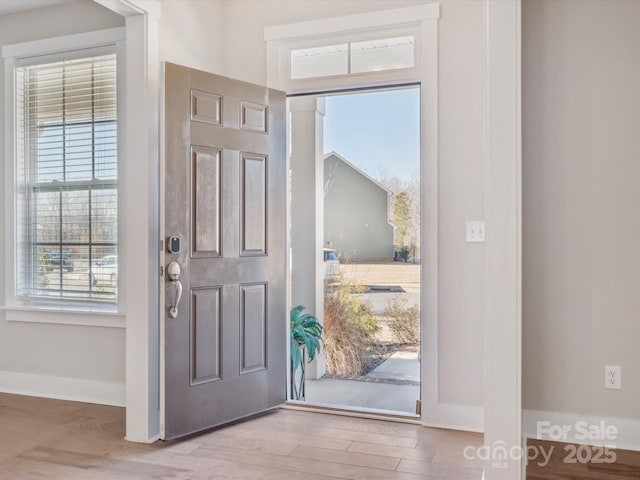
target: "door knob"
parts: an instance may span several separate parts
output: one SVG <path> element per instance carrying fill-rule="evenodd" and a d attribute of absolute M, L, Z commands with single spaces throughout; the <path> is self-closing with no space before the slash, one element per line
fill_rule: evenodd
<path fill-rule="evenodd" d="M 169 316 L 175 319 L 178 314 L 178 306 L 181 299 L 182 293 L 182 285 L 179 279 L 181 271 L 180 266 L 176 261 L 171 261 L 167 267 L 167 273 L 168 277 L 171 281 L 171 285 L 175 286 L 175 300 L 169 309 Z"/>
<path fill-rule="evenodd" d="M 167 274 L 170 280 L 174 281 L 178 281 L 181 273 L 181 269 L 179 263 L 175 261 L 173 261 L 168 264 L 167 269 Z"/>

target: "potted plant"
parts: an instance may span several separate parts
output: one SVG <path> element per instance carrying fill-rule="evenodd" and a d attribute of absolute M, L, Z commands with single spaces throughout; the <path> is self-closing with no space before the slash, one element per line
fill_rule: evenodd
<path fill-rule="evenodd" d="M 320 353 L 322 338 L 323 326 L 313 314 L 309 313 L 303 313 L 305 306 L 299 305 L 291 309 L 290 316 L 290 334 L 291 368 L 291 384 L 292 398 L 295 400 L 304 400 L 305 396 L 304 386 L 305 384 L 305 351 L 308 358 L 307 363 L 315 359 L 316 355 Z"/>

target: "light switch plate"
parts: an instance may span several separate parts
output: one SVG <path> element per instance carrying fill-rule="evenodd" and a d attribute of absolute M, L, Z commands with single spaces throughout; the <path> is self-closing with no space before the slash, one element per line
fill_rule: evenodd
<path fill-rule="evenodd" d="M 481 243 L 485 241 L 485 221 L 466 221 L 466 241 L 470 243 Z"/>

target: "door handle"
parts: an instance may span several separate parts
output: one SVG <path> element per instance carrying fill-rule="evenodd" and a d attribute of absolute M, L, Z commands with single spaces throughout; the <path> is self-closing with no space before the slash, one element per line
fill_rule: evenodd
<path fill-rule="evenodd" d="M 179 279 L 181 271 L 180 266 L 176 261 L 171 261 L 167 267 L 167 275 L 171 281 L 171 285 L 175 286 L 175 300 L 169 309 L 169 316 L 175 319 L 178 314 L 178 306 L 180 302 L 182 295 L 182 285 Z"/>

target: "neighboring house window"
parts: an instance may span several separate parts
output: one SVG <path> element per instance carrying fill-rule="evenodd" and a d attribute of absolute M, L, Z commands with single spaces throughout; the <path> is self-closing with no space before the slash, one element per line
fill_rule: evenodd
<path fill-rule="evenodd" d="M 17 157 L 16 237 L 17 241 L 16 294 L 23 303 L 46 303 L 50 302 L 115 304 L 117 299 L 117 227 L 118 223 L 117 120 L 116 56 L 114 47 L 103 48 L 59 55 L 26 58 L 15 62 L 15 150 Z"/>

